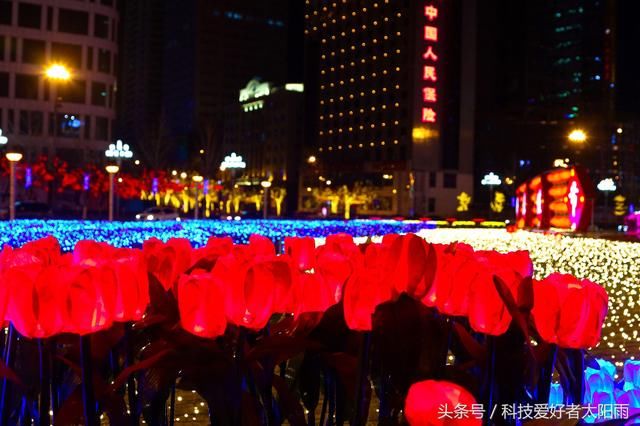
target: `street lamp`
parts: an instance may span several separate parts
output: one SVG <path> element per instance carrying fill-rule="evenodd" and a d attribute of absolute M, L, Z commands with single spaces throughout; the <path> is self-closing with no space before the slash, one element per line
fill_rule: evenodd
<path fill-rule="evenodd" d="M 587 135 L 585 131 L 581 129 L 573 129 L 568 135 L 568 140 L 573 143 L 577 144 L 581 144 L 585 143 L 587 139 Z"/>
<path fill-rule="evenodd" d="M 264 189 L 264 198 L 263 215 L 263 219 L 267 219 L 268 213 L 268 199 L 269 201 L 268 193 L 269 189 L 271 186 L 271 182 L 269 181 L 263 181 L 262 180 L 261 185 Z"/>
<path fill-rule="evenodd" d="M 107 165 L 105 169 L 109 175 L 109 207 L 108 220 L 113 222 L 114 210 L 114 176 L 119 170 L 119 165 Z"/>
<path fill-rule="evenodd" d="M 55 84 L 56 83 L 64 83 L 70 81 L 72 77 L 69 69 L 65 65 L 58 63 L 54 63 L 47 66 L 44 71 L 44 75 L 51 83 L 52 90 Z M 57 135 L 58 117 L 59 98 L 56 86 L 55 96 L 53 90 L 50 91 L 54 104 L 53 131 L 53 139 L 51 139 L 50 151 L 48 154 L 51 162 L 53 158 L 54 141 Z"/>
<path fill-rule="evenodd" d="M 486 174 L 481 181 L 481 185 L 486 186 L 488 186 L 490 191 L 490 205 L 493 201 L 493 196 L 494 186 L 497 186 L 501 185 L 502 181 L 501 181 L 500 177 L 492 172 L 489 172 L 491 173 Z"/>
<path fill-rule="evenodd" d="M 20 152 L 7 152 L 6 155 L 7 160 L 10 162 L 10 188 L 9 211 L 9 220 L 12 221 L 15 219 L 15 164 L 21 160 L 23 156 Z"/>
<path fill-rule="evenodd" d="M 199 185 L 204 179 L 203 177 L 199 175 L 194 175 L 196 176 L 191 177 L 195 184 L 195 207 L 194 218 L 197 220 L 199 217 Z"/>
<path fill-rule="evenodd" d="M 118 163 L 120 163 L 121 159 L 130 159 L 133 157 L 133 153 L 130 148 L 128 144 L 124 144 L 122 140 L 118 139 L 115 144 L 110 144 L 105 153 L 106 158 L 113 158 L 117 159 Z"/>
<path fill-rule="evenodd" d="M 600 181 L 597 185 L 598 190 L 604 193 L 605 197 L 604 209 L 605 211 L 605 218 L 608 223 L 608 194 L 611 192 L 615 192 L 617 188 L 616 184 L 612 178 L 605 178 Z"/>

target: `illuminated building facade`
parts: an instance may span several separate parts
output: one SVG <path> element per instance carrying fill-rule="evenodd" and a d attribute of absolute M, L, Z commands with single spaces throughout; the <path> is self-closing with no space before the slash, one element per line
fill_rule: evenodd
<path fill-rule="evenodd" d="M 314 82 L 317 87 L 310 89 L 317 99 L 312 107 L 317 114 L 317 122 L 312 124 L 319 167 L 337 183 L 342 175 L 375 174 L 392 176 L 393 194 L 393 209 L 384 213 L 422 216 L 455 214 L 457 203 L 456 196 L 462 192 L 473 193 L 472 175 L 475 48 L 475 2 L 428 0 L 396 1 L 389 0 L 335 1 L 306 0 L 305 9 L 307 60 L 318 64 L 307 69 L 307 83 Z M 306 179 L 302 186 L 311 185 Z"/>
<path fill-rule="evenodd" d="M 26 160 L 31 161 L 40 155 L 51 153 L 70 162 L 101 161 L 104 156 L 104 150 L 112 139 L 112 130 L 115 118 L 116 73 L 118 60 L 118 34 L 119 16 L 114 0 L 76 1 L 32 0 L 27 2 L 19 1 L 0 1 L 0 128 L 13 146 L 20 146 L 24 151 Z M 63 64 L 71 72 L 69 81 L 54 82 L 45 77 L 45 68 L 54 63 Z"/>
<path fill-rule="evenodd" d="M 244 183 L 259 187 L 262 180 L 271 180 L 274 186 L 284 187 L 287 191 L 288 204 L 295 206 L 301 152 L 300 148 L 303 137 L 304 111 L 304 85 L 300 83 L 291 83 L 279 86 L 253 78 L 240 92 L 236 102 L 226 108 L 222 152 L 224 156 L 234 153 L 243 157 L 246 165 L 240 178 Z"/>

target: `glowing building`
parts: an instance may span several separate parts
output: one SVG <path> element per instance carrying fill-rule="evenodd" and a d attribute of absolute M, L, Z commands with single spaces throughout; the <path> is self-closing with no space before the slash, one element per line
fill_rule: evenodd
<path fill-rule="evenodd" d="M 350 174 L 357 176 L 374 173 L 393 175 L 394 197 L 392 214 L 415 215 L 454 215 L 457 205 L 456 196 L 462 192 L 472 193 L 472 165 L 474 122 L 475 50 L 475 1 L 418 0 L 414 1 L 371 0 L 357 2 L 306 0 L 305 19 L 307 61 L 318 66 L 307 66 L 307 85 L 315 103 L 309 110 L 318 117 L 312 126 L 319 166 L 338 183 L 341 175 Z"/>

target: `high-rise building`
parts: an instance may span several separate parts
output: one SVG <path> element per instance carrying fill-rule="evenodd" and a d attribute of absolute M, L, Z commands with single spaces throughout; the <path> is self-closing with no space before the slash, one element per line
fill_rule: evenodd
<path fill-rule="evenodd" d="M 72 162 L 100 161 L 111 138 L 115 117 L 114 93 L 116 88 L 116 73 L 118 61 L 118 35 L 119 15 L 113 0 L 62 2 L 51 0 L 12 1 L 0 1 L 0 127 L 12 145 L 22 147 L 29 161 L 42 154 L 51 154 Z M 52 65 L 58 65 L 51 74 L 44 72 Z M 60 81 L 49 77 L 64 77 Z"/>
<path fill-rule="evenodd" d="M 267 180 L 272 181 L 274 186 L 286 189 L 286 197 L 289 212 L 294 212 L 298 186 L 298 173 L 301 156 L 300 148 L 303 137 L 304 111 L 304 86 L 300 83 L 290 83 L 279 86 L 253 78 L 240 92 L 236 102 L 226 107 L 222 151 L 225 156 L 235 153 L 243 158 L 246 166 L 237 177 L 242 180 L 243 185 L 253 186 L 260 190 L 261 182 Z"/>
<path fill-rule="evenodd" d="M 123 49 L 128 55 L 123 59 L 120 130 L 123 138 L 139 151 L 147 165 L 154 167 L 185 165 L 195 162 L 193 157 L 203 148 L 217 161 L 205 161 L 208 167 L 220 160 L 225 108 L 236 100 L 238 91 L 252 78 L 260 77 L 270 81 L 287 81 L 288 75 L 299 80 L 295 58 L 294 25 L 289 25 L 290 17 L 296 10 L 291 0 L 258 1 L 202 0 L 171 1 L 167 0 L 124 2 Z M 202 174 L 213 170 L 201 170 Z"/>
<path fill-rule="evenodd" d="M 117 136 L 133 146 L 137 158 L 141 159 L 148 167 L 159 168 L 166 166 L 170 156 L 168 141 L 163 135 L 161 125 L 162 77 L 163 65 L 164 9 L 165 1 L 151 0 L 137 0 L 121 2 L 121 66 L 119 71 L 118 102 L 118 117 Z"/>
<path fill-rule="evenodd" d="M 594 181 L 610 177 L 617 181 L 620 190 L 637 199 L 638 178 L 628 160 L 622 158 L 622 152 L 637 152 L 638 141 L 634 137 L 640 106 L 632 100 L 640 97 L 640 88 L 635 77 L 640 69 L 635 48 L 640 40 L 640 32 L 634 18 L 640 10 L 638 2 L 607 0 L 565 0 L 552 2 L 489 0 L 479 10 L 478 21 L 485 24 L 479 26 L 478 43 L 484 47 L 478 69 L 477 147 L 476 170 L 479 176 L 490 171 L 519 180 L 532 176 L 552 167 L 556 158 L 587 166 Z M 575 129 L 583 130 L 587 137 L 584 143 L 571 142 L 567 136 Z M 478 194 L 488 196 L 488 190 Z"/>
<path fill-rule="evenodd" d="M 306 85 L 318 85 L 309 89 L 310 95 L 316 97 L 313 108 L 317 113 L 317 122 L 313 124 L 317 148 L 318 166 L 336 184 L 373 174 L 392 179 L 393 191 L 392 214 L 415 215 L 455 215 L 458 205 L 457 196 L 464 192 L 472 196 L 472 161 L 473 151 L 475 87 L 475 1 L 415 0 L 411 1 L 369 0 L 356 2 L 307 0 L 305 9 L 307 61 L 318 66 L 307 66 Z M 372 211 L 371 206 L 364 206 L 363 210 Z"/>

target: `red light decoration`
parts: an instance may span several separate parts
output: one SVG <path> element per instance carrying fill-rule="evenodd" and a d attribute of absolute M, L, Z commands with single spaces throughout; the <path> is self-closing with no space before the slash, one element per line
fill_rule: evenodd
<path fill-rule="evenodd" d="M 426 87 L 424 88 L 423 89 L 423 100 L 426 102 L 436 102 L 437 100 L 437 93 L 435 88 L 431 87 Z"/>
<path fill-rule="evenodd" d="M 593 185 L 585 170 L 578 167 L 556 169 L 535 177 L 521 185 L 516 191 L 516 224 L 518 228 L 529 228 L 546 229 L 555 228 L 571 231 L 584 231 L 588 228 L 592 212 L 591 207 L 593 200 Z"/>
<path fill-rule="evenodd" d="M 421 55 L 424 62 L 422 79 L 426 82 L 436 83 L 438 79 L 436 63 L 438 59 L 436 52 L 436 43 L 438 40 L 438 32 L 437 19 L 439 16 L 439 9 L 432 4 L 433 0 L 428 0 L 424 7 L 425 22 L 423 27 L 424 35 L 423 37 L 427 44 L 421 48 L 423 52 Z M 431 123 L 435 124 L 437 121 L 437 113 L 434 105 L 437 101 L 437 88 L 433 86 L 426 86 L 422 88 L 422 99 L 425 104 L 422 109 L 421 119 L 422 123 Z"/>
<path fill-rule="evenodd" d="M 426 81 L 431 81 L 435 82 L 437 81 L 437 77 L 436 68 L 433 66 L 425 66 L 424 68 L 423 79 Z"/>
<path fill-rule="evenodd" d="M 428 46 L 428 47 L 424 54 L 423 55 L 423 59 L 428 60 L 434 61 L 434 62 L 438 60 L 438 56 L 434 53 L 433 48 L 432 46 Z"/>
<path fill-rule="evenodd" d="M 435 20 L 438 16 L 438 9 L 431 5 L 429 5 L 425 7 L 425 16 L 431 21 Z"/>
<path fill-rule="evenodd" d="M 433 108 L 423 108 L 422 115 L 422 122 L 427 123 L 435 123 L 436 121 L 436 113 Z"/>
<path fill-rule="evenodd" d="M 424 29 L 425 31 L 424 36 L 425 40 L 432 41 L 437 41 L 438 39 L 438 31 L 437 27 L 431 26 L 425 26 Z"/>

